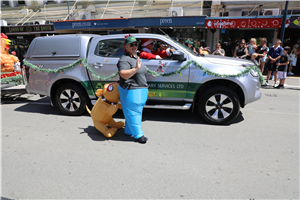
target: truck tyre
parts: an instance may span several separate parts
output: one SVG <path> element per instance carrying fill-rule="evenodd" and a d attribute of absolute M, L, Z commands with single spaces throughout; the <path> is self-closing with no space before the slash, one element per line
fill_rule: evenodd
<path fill-rule="evenodd" d="M 230 88 L 220 86 L 216 86 L 205 91 L 201 97 L 199 99 L 198 110 L 200 115 L 203 119 L 209 123 L 219 125 L 223 124 L 227 124 L 231 122 L 236 118 L 239 113 L 240 109 L 240 104 L 239 99 L 235 92 L 230 89 Z"/>
<path fill-rule="evenodd" d="M 88 98 L 81 88 L 76 85 L 70 83 L 66 84 L 65 84 L 58 88 L 58 89 L 55 94 L 55 104 L 58 109 L 64 114 L 73 116 L 80 115 L 81 115 L 86 112 L 86 107 L 88 100 Z"/>

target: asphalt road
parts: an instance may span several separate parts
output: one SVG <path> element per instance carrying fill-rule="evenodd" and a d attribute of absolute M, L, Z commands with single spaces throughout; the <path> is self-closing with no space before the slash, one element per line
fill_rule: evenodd
<path fill-rule="evenodd" d="M 49 105 L 49 99 L 28 95 L 5 97 L 1 99 L 2 127 L 2 199 L 160 199 L 299 199 L 299 96 L 300 86 L 298 78 L 289 78 L 286 82 L 288 86 L 283 90 L 274 89 L 270 86 L 261 88 L 262 96 L 260 100 L 246 106 L 238 117 L 230 126 L 216 126 L 208 124 L 201 120 L 198 115 L 189 111 L 145 109 L 142 124 L 145 134 L 149 139 L 145 145 L 134 142 L 132 138 L 125 135 L 123 130 L 119 130 L 113 138 L 107 139 L 94 128 L 92 120 L 88 114 L 78 117 L 64 116 Z M 118 111 L 115 115 L 116 120 L 124 120 L 122 112 Z"/>

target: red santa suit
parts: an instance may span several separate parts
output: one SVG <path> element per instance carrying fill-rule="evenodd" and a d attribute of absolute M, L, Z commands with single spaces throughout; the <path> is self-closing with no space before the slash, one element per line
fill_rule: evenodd
<path fill-rule="evenodd" d="M 140 58 L 151 59 L 159 59 L 169 56 L 170 54 L 171 53 L 169 48 L 165 50 L 161 51 L 151 51 L 150 49 L 146 48 L 147 45 L 153 42 L 153 40 L 149 39 L 143 39 L 142 42 L 142 49 L 139 55 Z"/>

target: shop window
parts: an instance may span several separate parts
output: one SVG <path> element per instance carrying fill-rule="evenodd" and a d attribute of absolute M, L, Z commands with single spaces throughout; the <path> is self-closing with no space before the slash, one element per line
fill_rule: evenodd
<path fill-rule="evenodd" d="M 249 14 L 249 11 L 242 11 L 242 16 L 245 16 Z"/>
<path fill-rule="evenodd" d="M 2 6 L 9 6 L 9 1 L 3 1 L 1 5 Z"/>
<path fill-rule="evenodd" d="M 289 15 L 292 14 L 292 10 L 287 10 L 287 14 Z"/>
<path fill-rule="evenodd" d="M 293 15 L 298 14 L 300 14 L 300 10 L 293 10 L 292 13 Z"/>
<path fill-rule="evenodd" d="M 220 17 L 224 16 L 222 17 L 229 16 L 229 12 L 222 12 L 224 13 L 220 12 Z"/>
<path fill-rule="evenodd" d="M 250 12 L 248 11 L 242 11 L 242 16 L 258 16 L 259 14 L 259 12 L 257 11 Z"/>
<path fill-rule="evenodd" d="M 25 0 L 18 0 L 18 4 L 20 5 L 24 5 L 25 4 Z"/>
<path fill-rule="evenodd" d="M 249 16 L 258 16 L 258 11 L 254 11 L 250 13 Z"/>

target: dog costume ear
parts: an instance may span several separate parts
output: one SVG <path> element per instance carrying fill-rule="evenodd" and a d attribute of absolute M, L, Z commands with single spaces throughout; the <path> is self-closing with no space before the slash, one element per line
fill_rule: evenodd
<path fill-rule="evenodd" d="M 98 89 L 95 94 L 97 94 L 95 95 L 99 97 L 102 96 L 103 92 L 103 89 Z"/>

